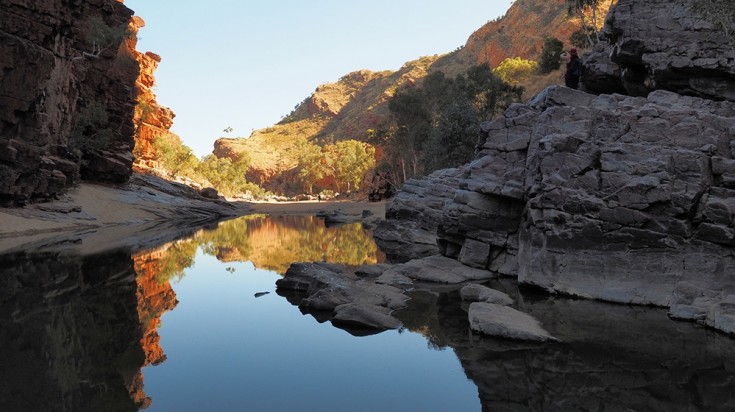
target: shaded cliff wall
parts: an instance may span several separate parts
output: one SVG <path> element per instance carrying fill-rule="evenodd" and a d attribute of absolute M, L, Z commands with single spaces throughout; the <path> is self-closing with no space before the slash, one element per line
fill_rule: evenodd
<path fill-rule="evenodd" d="M 82 2 L 54 1 L 7 0 L 0 4 L 0 205 L 23 204 L 30 200 L 50 198 L 78 182 L 80 177 L 97 181 L 124 182 L 131 174 L 133 139 L 133 113 L 138 65 L 133 54 L 135 40 L 130 38 L 129 23 L 133 12 L 117 0 L 90 0 Z"/>
<path fill-rule="evenodd" d="M 704 16 L 694 0 L 655 0 L 649 1 L 619 0 L 618 4 L 608 13 L 602 35 L 604 40 L 596 46 L 593 53 L 585 58 L 585 63 L 589 70 L 583 81 L 587 90 L 600 93 L 618 92 L 636 96 L 645 96 L 653 90 L 670 90 L 681 94 L 703 97 L 711 99 L 735 101 L 735 50 L 723 29 L 714 18 Z M 723 20 L 735 19 L 731 14 Z"/>
<path fill-rule="evenodd" d="M 717 101 L 681 95 L 694 94 L 689 84 L 665 83 L 680 94 L 659 89 L 642 98 L 607 93 L 597 96 L 562 87 L 550 87 L 527 104 L 514 104 L 502 117 L 482 125 L 476 160 L 448 175 L 437 172 L 424 180 L 406 182 L 410 191 L 401 193 L 387 209 L 387 220 L 376 233 L 377 238 L 390 239 L 435 236 L 441 252 L 471 266 L 489 268 L 550 291 L 623 303 L 651 304 L 669 307 L 672 317 L 696 320 L 726 332 L 735 333 L 735 139 L 735 104 L 728 101 L 727 88 L 708 87 Z M 618 34 L 639 45 L 658 44 L 667 33 L 638 26 L 671 27 L 666 19 L 678 20 L 680 10 L 692 6 L 689 0 L 668 1 L 672 13 L 663 13 L 655 19 L 644 18 L 660 8 L 663 2 L 622 1 L 611 14 L 631 23 Z M 693 78 L 729 79 L 731 65 L 723 65 L 715 72 L 713 67 Z M 671 59 L 682 58 L 678 53 L 691 43 L 685 35 L 671 45 Z M 692 55 L 692 68 L 699 55 L 720 51 L 718 43 L 711 43 L 712 50 L 701 50 Z M 595 66 L 589 66 L 592 75 L 597 75 Z M 643 34 L 648 38 L 636 38 L 634 33 Z M 426 216 L 435 216 L 428 226 Z"/>

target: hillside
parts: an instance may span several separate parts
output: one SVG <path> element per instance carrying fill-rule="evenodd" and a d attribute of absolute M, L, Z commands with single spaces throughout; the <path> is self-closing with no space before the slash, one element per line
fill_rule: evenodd
<path fill-rule="evenodd" d="M 219 157 L 237 158 L 244 153 L 252 160 L 247 177 L 249 181 L 259 184 L 269 190 L 279 191 L 286 190 L 295 175 L 300 146 L 308 141 L 321 144 L 350 139 L 367 141 L 374 130 L 378 130 L 387 125 L 389 119 L 388 102 L 397 89 L 405 85 L 419 84 L 428 73 L 440 71 L 452 76 L 478 64 L 487 63 L 494 67 L 507 57 L 520 57 L 533 60 L 537 59 L 545 37 L 552 36 L 567 42 L 571 34 L 580 27 L 579 20 L 568 16 L 565 0 L 518 0 L 511 6 L 506 15 L 481 27 L 470 36 L 465 46 L 448 54 L 423 57 L 407 63 L 396 72 L 374 72 L 363 70 L 347 74 L 336 82 L 317 87 L 313 94 L 300 103 L 294 111 L 274 126 L 255 131 L 248 137 L 217 139 L 213 153 Z M 605 15 L 612 1 L 606 1 L 600 8 L 598 15 Z"/>

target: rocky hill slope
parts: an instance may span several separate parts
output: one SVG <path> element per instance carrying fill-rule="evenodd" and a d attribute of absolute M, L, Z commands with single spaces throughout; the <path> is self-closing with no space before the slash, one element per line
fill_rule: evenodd
<path fill-rule="evenodd" d="M 78 182 L 81 177 L 98 181 L 123 182 L 130 176 L 133 157 L 133 111 L 135 95 L 134 83 L 139 71 L 133 53 L 135 46 L 134 38 L 129 35 L 132 12 L 119 1 L 97 0 L 70 3 L 10 0 L 0 3 L 0 119 L 0 205 L 24 204 L 32 199 L 50 198 Z"/>
<path fill-rule="evenodd" d="M 697 16 L 693 0 L 659 0 L 647 2 L 621 0 L 605 22 L 609 40 L 588 61 L 588 85 L 595 79 L 606 79 L 594 82 L 595 95 L 556 86 L 548 89 L 527 104 L 517 104 L 508 109 L 502 118 L 483 124 L 480 137 L 485 140 L 475 161 L 458 169 L 440 171 L 422 180 L 409 181 L 388 208 L 386 221 L 375 234 L 396 253 L 429 254 L 437 251 L 469 266 L 486 268 L 517 278 L 523 284 L 534 285 L 551 292 L 624 303 L 658 305 L 670 308 L 671 317 L 695 320 L 730 333 L 735 333 L 735 200 L 735 103 L 730 92 L 735 82 L 735 63 L 728 40 L 714 24 Z M 641 97 L 608 93 L 622 90 Z M 710 56 L 706 65 L 701 56 Z"/>
<path fill-rule="evenodd" d="M 213 153 L 220 157 L 236 158 L 244 152 L 253 160 L 247 179 L 271 189 L 281 187 L 292 178 L 298 154 L 293 150 L 300 142 L 309 141 L 321 142 L 351 139 L 367 141 L 372 132 L 386 125 L 389 117 L 387 102 L 400 86 L 420 83 L 422 78 L 434 71 L 443 71 L 452 77 L 474 65 L 489 62 L 493 67 L 507 57 L 519 56 L 528 59 L 537 59 L 546 36 L 553 36 L 567 41 L 571 33 L 580 27 L 579 20 L 569 17 L 565 0 L 519 0 L 514 3 L 505 16 L 487 24 L 471 35 L 464 47 L 445 55 L 425 57 L 407 63 L 396 72 L 372 72 L 364 70 L 348 74 L 334 83 L 319 86 L 313 94 L 300 103 L 294 111 L 276 126 L 256 131 L 247 138 L 220 138 L 215 143 Z M 606 0 L 600 6 L 599 13 L 604 16 L 612 1 Z"/>

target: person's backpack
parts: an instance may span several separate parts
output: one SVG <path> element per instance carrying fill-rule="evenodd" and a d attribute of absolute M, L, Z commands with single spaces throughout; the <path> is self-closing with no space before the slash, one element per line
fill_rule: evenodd
<path fill-rule="evenodd" d="M 584 73 L 584 67 L 580 60 L 576 60 L 573 62 L 573 66 L 571 70 L 572 75 L 576 76 L 577 77 L 581 77 Z"/>

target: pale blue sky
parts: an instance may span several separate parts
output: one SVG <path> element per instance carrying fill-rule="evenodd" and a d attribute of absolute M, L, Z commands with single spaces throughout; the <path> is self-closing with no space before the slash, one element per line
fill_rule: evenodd
<path fill-rule="evenodd" d="M 219 0 L 201 1 L 125 0 L 125 4 L 147 22 L 140 32 L 139 51 L 153 51 L 163 57 L 156 75 L 158 102 L 176 112 L 173 129 L 199 157 L 211 153 L 214 141 L 219 137 L 249 136 L 252 130 L 267 127 L 277 122 L 321 84 L 335 81 L 345 74 L 360 69 L 379 70 L 398 70 L 404 62 L 423 56 L 447 53 L 464 44 L 471 33 L 487 22 L 505 13 L 512 0 L 424 0 L 420 1 L 392 0 L 353 1 L 349 0 Z M 222 130 L 229 126 L 235 130 L 228 136 Z"/>

